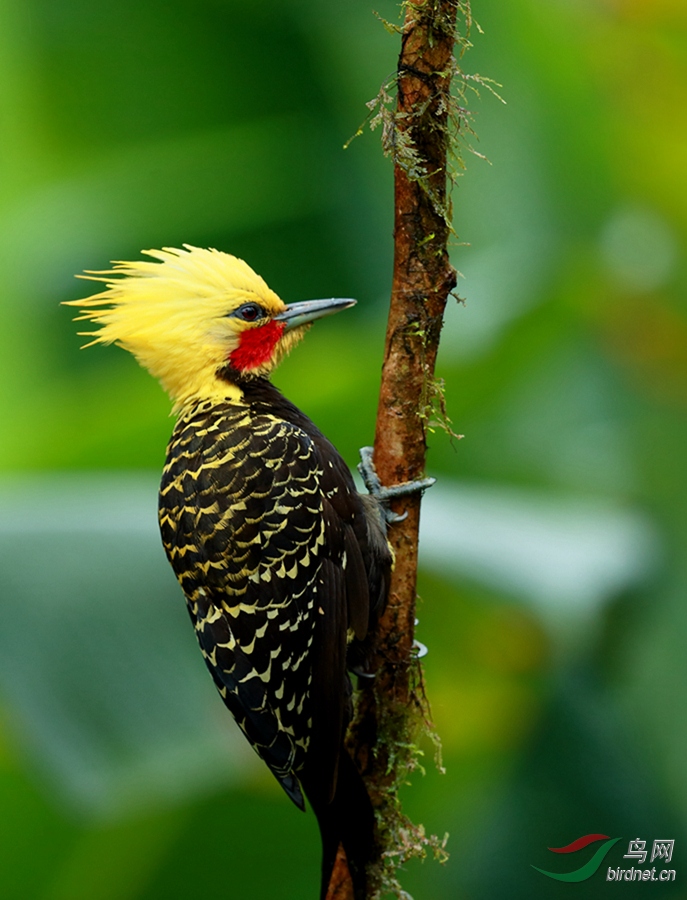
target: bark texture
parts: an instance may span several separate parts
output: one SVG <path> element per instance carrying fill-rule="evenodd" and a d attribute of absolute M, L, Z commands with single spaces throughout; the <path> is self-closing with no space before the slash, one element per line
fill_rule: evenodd
<path fill-rule="evenodd" d="M 395 163 L 394 271 L 374 447 L 374 463 L 385 487 L 417 479 L 424 475 L 427 421 L 434 389 L 434 371 L 445 304 L 457 281 L 447 253 L 448 238 L 447 155 L 449 151 L 450 81 L 455 70 L 454 49 L 458 0 L 428 0 L 406 4 L 397 77 L 397 106 L 388 143 Z M 377 897 L 381 888 L 398 890 L 397 883 L 388 880 L 389 860 L 404 854 L 413 838 L 399 823 L 398 785 L 405 777 L 403 744 L 415 739 L 409 713 L 415 703 L 412 681 L 414 632 L 420 495 L 416 494 L 394 501 L 393 510 L 408 515 L 404 521 L 390 526 L 389 535 L 396 559 L 387 607 L 375 640 L 374 682 L 359 694 L 356 719 L 348 743 L 364 776 L 378 816 L 376 856 L 370 868 L 369 897 Z"/>

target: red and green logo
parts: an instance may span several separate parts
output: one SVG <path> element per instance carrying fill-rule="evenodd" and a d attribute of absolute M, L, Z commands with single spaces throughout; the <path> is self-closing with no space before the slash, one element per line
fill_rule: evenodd
<path fill-rule="evenodd" d="M 564 854 L 575 853 L 598 841 L 604 841 L 589 860 L 580 867 L 570 872 L 560 873 L 547 871 L 536 866 L 531 866 L 544 875 L 555 880 L 566 882 L 580 882 L 589 878 L 597 871 L 609 851 L 621 838 L 610 838 L 606 835 L 600 834 L 590 834 L 581 837 L 566 846 L 559 848 L 548 848 L 551 852 Z"/>

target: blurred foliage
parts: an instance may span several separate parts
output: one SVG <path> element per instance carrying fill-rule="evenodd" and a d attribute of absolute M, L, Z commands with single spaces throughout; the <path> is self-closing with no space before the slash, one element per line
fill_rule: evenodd
<path fill-rule="evenodd" d="M 373 432 L 392 247 L 392 176 L 373 136 L 341 149 L 395 63 L 397 45 L 364 2 L 181 0 L 6 0 L 0 3 L 0 470 L 1 595 L 0 895 L 8 900 L 142 900 L 206 897 L 314 897 L 319 855 L 314 819 L 293 810 L 275 782 L 249 762 L 224 734 L 231 726 L 203 673 L 176 589 L 133 530 L 128 538 L 117 523 L 90 536 L 86 527 L 62 521 L 68 495 L 80 510 L 112 469 L 159 471 L 171 425 L 166 396 L 134 360 L 114 347 L 82 353 L 68 312 L 57 303 L 86 291 L 72 276 L 157 246 L 212 245 L 244 257 L 286 301 L 322 296 L 358 296 L 356 310 L 318 324 L 274 380 L 335 442 L 352 466 Z M 464 67 L 501 82 L 506 107 L 487 94 L 474 104 L 480 149 L 490 162 L 471 159 L 454 196 L 461 303 L 449 308 L 440 359 L 451 419 L 464 441 L 431 434 L 429 468 L 447 486 L 460 479 L 478 490 L 547 494 L 643 517 L 660 548 L 640 578 L 628 571 L 582 611 L 570 598 L 565 620 L 572 642 L 516 589 L 427 565 L 422 573 L 419 638 L 429 646 L 425 683 L 444 747 L 447 775 L 436 773 L 427 747 L 427 775 L 408 789 L 408 810 L 434 833 L 450 832 L 448 865 L 419 864 L 408 871 L 408 888 L 417 899 L 602 897 L 607 892 L 683 897 L 687 805 L 687 566 L 687 418 L 687 6 L 681 0 L 479 0 L 472 11 L 482 27 Z M 675 838 L 676 885 L 606 885 L 603 869 L 581 886 L 550 881 L 530 867 L 572 870 L 571 858 L 547 859 L 548 851 L 593 831 L 623 838 L 608 859 L 617 867 L 629 839 Z M 137 785 L 138 805 L 98 802 L 104 783 L 116 794 Z M 74 470 L 72 487 L 51 495 L 56 470 Z M 186 745 L 195 729 L 208 737 L 203 755 Z M 392 21 L 398 8 L 385 0 L 375 10 Z"/>

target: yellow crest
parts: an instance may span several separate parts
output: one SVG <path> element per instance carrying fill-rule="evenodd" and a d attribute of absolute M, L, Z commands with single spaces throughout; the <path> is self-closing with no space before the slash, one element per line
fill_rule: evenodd
<path fill-rule="evenodd" d="M 142 252 L 157 261 L 114 262 L 111 270 L 87 272 L 82 278 L 104 283 L 107 289 L 87 298 L 67 303 L 82 310 L 76 321 L 87 321 L 101 326 L 97 332 L 79 332 L 93 339 L 86 345 L 117 343 L 132 353 L 144 367 L 160 380 L 178 407 L 193 397 L 215 395 L 220 391 L 232 396 L 231 386 L 217 383 L 216 372 L 226 361 L 229 353 L 237 344 L 240 334 L 236 321 L 227 317 L 242 304 L 256 300 L 271 316 L 282 312 L 286 306 L 250 266 L 241 259 L 214 249 L 203 249 L 184 244 L 183 249 L 167 248 Z"/>

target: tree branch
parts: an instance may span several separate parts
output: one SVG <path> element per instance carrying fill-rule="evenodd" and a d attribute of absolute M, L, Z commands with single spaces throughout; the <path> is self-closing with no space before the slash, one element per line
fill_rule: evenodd
<path fill-rule="evenodd" d="M 457 13 L 462 9 L 469 26 L 469 7 L 458 0 L 419 0 L 406 3 L 401 50 L 397 71 L 397 106 L 386 141 L 395 163 L 395 211 L 393 279 L 374 446 L 374 462 L 382 483 L 387 486 L 421 478 L 425 467 L 427 420 L 435 393 L 434 370 L 446 301 L 457 280 L 449 260 L 447 244 L 451 230 L 447 178 L 450 145 L 451 79 L 457 67 L 453 55 Z M 374 683 L 360 692 L 349 745 L 364 776 L 378 816 L 376 857 L 370 868 L 370 898 L 386 890 L 400 891 L 394 868 L 411 855 L 424 855 L 428 845 L 440 853 L 438 841 L 426 838 L 422 827 L 416 828 L 401 813 L 397 792 L 414 763 L 413 749 L 425 704 L 417 695 L 413 672 L 419 672 L 419 664 L 413 657 L 420 496 L 416 494 L 393 502 L 393 510 L 408 513 L 405 521 L 392 525 L 388 535 L 396 557 L 388 603 L 375 640 Z"/>

